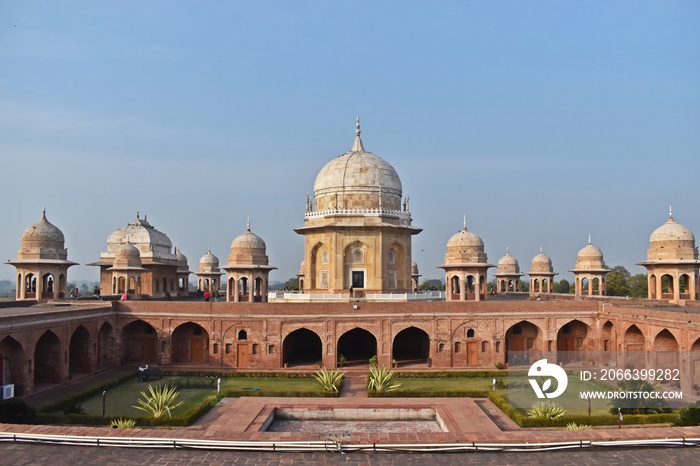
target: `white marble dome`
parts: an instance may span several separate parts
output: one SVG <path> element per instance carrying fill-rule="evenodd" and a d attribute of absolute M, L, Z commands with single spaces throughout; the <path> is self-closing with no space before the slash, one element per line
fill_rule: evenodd
<path fill-rule="evenodd" d="M 200 266 L 218 267 L 219 265 L 219 260 L 209 249 L 206 254 L 202 256 L 202 257 L 199 262 Z"/>
<path fill-rule="evenodd" d="M 381 207 L 385 209 L 401 210 L 402 184 L 397 172 L 387 161 L 369 152 L 365 151 L 361 140 L 358 119 L 355 143 L 350 151 L 328 162 L 319 172 L 314 183 L 314 194 L 316 202 L 316 210 L 323 210 L 337 207 L 341 209 L 375 209 Z"/>
<path fill-rule="evenodd" d="M 175 255 L 172 252 L 172 243 L 166 234 L 157 230 L 148 222 L 145 216 L 142 220 L 137 212 L 136 219 L 130 223 L 125 227 L 119 228 L 109 235 L 107 241 L 108 253 L 115 253 L 120 246 L 128 241 L 133 245 L 143 254 L 147 254 L 161 258 L 175 259 Z"/>

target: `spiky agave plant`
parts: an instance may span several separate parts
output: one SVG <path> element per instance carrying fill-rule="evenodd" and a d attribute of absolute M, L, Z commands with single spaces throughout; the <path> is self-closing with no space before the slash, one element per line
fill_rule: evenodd
<path fill-rule="evenodd" d="M 583 424 L 578 424 L 574 422 L 570 422 L 572 423 L 568 423 L 565 427 L 564 430 L 592 430 L 592 426 Z"/>
<path fill-rule="evenodd" d="M 566 411 L 559 405 L 548 400 L 543 401 L 537 401 L 533 403 L 531 407 L 528 411 L 528 416 L 535 418 L 554 419 L 558 419 L 565 415 Z"/>
<path fill-rule="evenodd" d="M 179 394 L 175 386 L 171 387 L 166 384 L 154 387 L 150 385 L 148 387 L 149 395 L 142 391 L 140 393 L 142 398 L 137 400 L 137 405 L 131 406 L 149 414 L 155 419 L 161 418 L 166 414 L 172 419 L 171 411 L 183 404 L 183 401 L 175 403 Z"/>
<path fill-rule="evenodd" d="M 109 423 L 108 427 L 113 428 L 134 428 L 136 425 L 136 421 L 132 419 L 127 419 L 119 418 L 113 420 Z"/>
<path fill-rule="evenodd" d="M 316 381 L 320 384 L 324 392 L 338 392 L 344 376 L 345 374 L 337 370 L 329 370 L 324 368 L 316 372 L 315 377 Z"/>
<path fill-rule="evenodd" d="M 381 393 L 396 390 L 401 384 L 395 381 L 395 372 L 386 367 L 370 367 L 370 373 L 368 379 L 368 390 L 378 394 Z"/>

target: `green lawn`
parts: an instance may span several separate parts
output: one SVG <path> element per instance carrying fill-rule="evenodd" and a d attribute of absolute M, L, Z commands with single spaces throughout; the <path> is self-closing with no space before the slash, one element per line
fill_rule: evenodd
<path fill-rule="evenodd" d="M 408 392 L 415 391 L 438 391 L 442 392 L 449 391 L 486 390 L 491 388 L 492 384 L 492 378 L 399 378 L 396 379 L 401 385 L 399 390 Z"/>
<path fill-rule="evenodd" d="M 259 378 L 238 377 L 234 378 L 222 378 L 222 394 L 231 391 L 244 391 L 248 388 L 257 395 L 265 396 L 266 393 L 286 393 L 292 396 L 297 393 L 305 393 L 312 392 L 320 396 L 323 392 L 313 378 Z M 149 382 L 144 383 L 134 379 L 107 390 L 105 398 L 105 413 L 107 417 L 147 417 L 147 413 L 132 407 L 137 404 L 137 399 L 141 398 L 140 391 L 148 393 Z M 178 399 L 185 402 L 173 412 L 173 417 L 186 412 L 200 403 L 207 397 L 216 394 L 216 389 L 184 388 L 179 391 Z M 102 416 L 102 396 L 99 394 L 79 403 L 83 407 L 85 414 Z M 161 380 L 150 382 L 154 385 L 171 382 L 175 379 L 182 380 L 195 380 L 195 378 L 177 377 L 166 377 Z"/>

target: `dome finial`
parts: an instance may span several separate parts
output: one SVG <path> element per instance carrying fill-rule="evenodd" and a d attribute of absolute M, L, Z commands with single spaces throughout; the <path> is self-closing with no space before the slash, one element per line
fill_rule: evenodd
<path fill-rule="evenodd" d="M 248 215 L 247 220 L 247 231 L 250 231 L 250 218 Z"/>
<path fill-rule="evenodd" d="M 467 222 L 466 215 L 464 215 L 463 223 L 463 227 L 466 232 L 467 229 Z"/>
<path fill-rule="evenodd" d="M 360 127 L 360 118 L 358 113 L 356 120 L 356 128 L 355 132 L 356 136 L 354 143 L 351 150 L 353 152 L 357 152 L 364 151 L 364 149 L 360 136 L 361 132 Z"/>
<path fill-rule="evenodd" d="M 672 219 L 673 219 L 672 208 L 671 204 L 670 206 L 669 204 L 669 218 Z"/>
<path fill-rule="evenodd" d="M 588 243 L 590 246 L 591 242 L 591 235 L 589 232 L 588 239 Z"/>
<path fill-rule="evenodd" d="M 540 249 L 540 254 L 544 253 L 543 252 L 543 247 L 541 244 Z"/>
<path fill-rule="evenodd" d="M 42 211 L 42 220 L 46 220 L 46 209 L 44 204 Z"/>

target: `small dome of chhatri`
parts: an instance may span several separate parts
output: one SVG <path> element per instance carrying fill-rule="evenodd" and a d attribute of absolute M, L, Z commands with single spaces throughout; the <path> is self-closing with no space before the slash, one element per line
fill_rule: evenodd
<path fill-rule="evenodd" d="M 594 271 L 598 271 L 607 270 L 608 268 L 605 264 L 603 258 L 603 254 L 601 250 L 591 244 L 591 240 L 589 235 L 588 244 L 578 252 L 577 259 L 574 271 L 583 271 L 587 270 Z"/>
<path fill-rule="evenodd" d="M 219 266 L 219 260 L 209 249 L 206 254 L 202 256 L 202 257 L 199 262 L 200 266 L 204 266 L 217 267 Z"/>
<path fill-rule="evenodd" d="M 510 254 L 508 250 L 507 250 L 506 254 L 499 259 L 497 266 L 497 274 L 520 274 L 519 264 L 516 258 Z"/>
<path fill-rule="evenodd" d="M 650 236 L 650 243 L 665 241 L 690 241 L 695 242 L 694 234 L 686 227 L 678 223 L 676 223 L 671 213 L 667 222 L 656 229 Z"/>
<path fill-rule="evenodd" d="M 140 259 L 140 253 L 138 249 L 128 241 L 119 247 L 115 254 L 115 258 L 131 258 L 135 257 Z"/>
<path fill-rule="evenodd" d="M 186 256 L 182 253 L 179 247 L 176 247 L 175 252 L 176 259 L 178 262 L 186 264 L 188 260 Z"/>
<path fill-rule="evenodd" d="M 350 151 L 328 162 L 319 172 L 314 183 L 314 193 L 317 211 L 336 207 L 336 199 L 340 204 L 337 208 L 360 209 L 377 209 L 381 201 L 382 208 L 397 210 L 401 208 L 402 185 L 397 172 L 390 164 L 383 159 L 365 150 L 360 137 L 359 116 L 356 126 L 356 137 L 354 145 Z"/>
<path fill-rule="evenodd" d="M 61 230 L 49 222 L 46 217 L 45 210 L 42 212 L 42 216 L 40 220 L 25 230 L 22 236 L 22 242 L 47 243 L 61 243 L 61 248 L 65 242 L 64 236 Z"/>
<path fill-rule="evenodd" d="M 412 263 L 412 275 L 419 275 L 419 269 L 417 264 L 414 260 Z"/>
<path fill-rule="evenodd" d="M 674 221 L 671 208 L 669 210 L 669 217 L 666 223 L 657 228 L 650 236 L 650 245 L 647 255 L 647 260 L 656 262 L 660 261 L 677 260 L 698 260 L 698 250 L 695 244 L 695 238 L 693 233 L 688 228 Z"/>
<path fill-rule="evenodd" d="M 262 249 L 264 254 L 266 249 L 266 245 L 264 241 L 258 236 L 250 231 L 250 226 L 248 225 L 247 231 L 235 238 L 231 244 L 231 249 L 242 250 L 257 250 Z"/>
<path fill-rule="evenodd" d="M 484 244 L 481 238 L 477 235 L 467 230 L 465 215 L 463 229 L 451 237 L 447 243 L 447 251 L 445 257 L 445 264 L 472 263 L 481 263 L 485 264 L 487 261 L 487 256 L 484 250 Z"/>
<path fill-rule="evenodd" d="M 539 254 L 532 259 L 530 274 L 535 273 L 542 273 L 549 274 L 553 272 L 552 262 L 550 258 L 544 254 L 541 249 Z"/>
<path fill-rule="evenodd" d="M 296 275 L 304 275 L 305 273 L 305 260 L 302 260 L 300 264 L 300 266 L 299 273 Z"/>
<path fill-rule="evenodd" d="M 250 221 L 248 220 L 246 232 L 235 238 L 231 244 L 231 250 L 228 259 L 229 265 L 254 265 L 258 266 L 262 265 L 266 266 L 270 263 L 266 253 L 266 244 L 261 238 L 250 231 Z"/>

